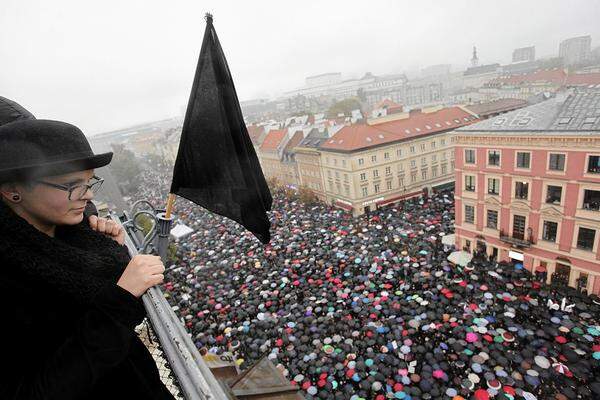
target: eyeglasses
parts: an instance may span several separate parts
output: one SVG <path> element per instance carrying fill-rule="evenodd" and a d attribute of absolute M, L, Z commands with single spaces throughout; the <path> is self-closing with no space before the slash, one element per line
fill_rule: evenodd
<path fill-rule="evenodd" d="M 92 179 L 95 179 L 95 181 L 89 184 L 82 184 L 70 186 L 67 186 L 53 183 L 39 180 L 36 180 L 36 182 L 44 184 L 51 187 L 65 191 L 69 193 L 68 200 L 81 200 L 90 189 L 94 194 L 99 190 L 103 183 L 104 179 L 94 175 Z"/>

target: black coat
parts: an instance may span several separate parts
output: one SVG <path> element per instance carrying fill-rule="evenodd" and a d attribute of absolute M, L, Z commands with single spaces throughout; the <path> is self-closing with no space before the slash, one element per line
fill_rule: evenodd
<path fill-rule="evenodd" d="M 78 225 L 57 227 L 54 239 L 39 231 L 15 214 L 0 200 L 0 307 L 2 307 L 0 333 L 0 399 L 174 399 L 160 380 L 157 367 L 147 349 L 134 332 L 134 327 L 143 321 L 146 314 L 141 300 L 116 284 L 120 276 L 130 259 L 126 247 L 90 229 L 86 219 Z"/>

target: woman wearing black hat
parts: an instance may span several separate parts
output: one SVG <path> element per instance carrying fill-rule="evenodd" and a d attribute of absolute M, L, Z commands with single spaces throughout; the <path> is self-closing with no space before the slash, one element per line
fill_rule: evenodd
<path fill-rule="evenodd" d="M 148 351 L 133 331 L 146 315 L 140 297 L 150 287 L 162 282 L 164 267 L 157 256 L 139 255 L 131 259 L 123 243 L 124 233 L 117 225 L 96 217 L 85 220 L 83 214 L 86 205 L 103 181 L 94 176 L 94 169 L 109 164 L 113 153 L 94 155 L 83 133 L 74 126 L 63 122 L 31 119 L 12 122 L 0 127 L 0 293 L 0 303 L 3 307 L 1 336 L 3 367 L 0 376 L 0 399 L 173 399 L 160 380 L 156 365 Z"/>

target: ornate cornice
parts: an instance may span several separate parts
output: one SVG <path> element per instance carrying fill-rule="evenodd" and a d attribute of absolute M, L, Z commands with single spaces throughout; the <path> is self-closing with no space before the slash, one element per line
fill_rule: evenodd
<path fill-rule="evenodd" d="M 457 145 L 480 145 L 497 146 L 502 145 L 509 146 L 514 145 L 518 146 L 537 147 L 558 147 L 583 148 L 600 147 L 600 136 L 589 137 L 587 136 L 536 136 L 525 133 L 520 136 L 504 135 L 499 134 L 487 135 L 463 135 L 457 134 Z"/>

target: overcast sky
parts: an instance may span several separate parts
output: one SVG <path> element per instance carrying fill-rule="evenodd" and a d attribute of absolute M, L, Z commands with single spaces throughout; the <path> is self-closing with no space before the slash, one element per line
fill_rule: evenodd
<path fill-rule="evenodd" d="M 303 86 L 305 76 L 328 72 L 342 72 L 344 78 L 357 77 L 368 71 L 379 74 L 417 70 L 430 64 L 451 63 L 455 70 L 468 65 L 473 45 L 478 47 L 480 63 L 509 63 L 513 48 L 536 45 L 536 56 L 557 55 L 559 41 L 565 38 L 588 34 L 592 35 L 592 47 L 600 46 L 600 0 L 483 1 L 479 0 L 419 1 L 296 1 L 106 0 L 99 1 L 65 0 L 0 0 L 0 95 L 16 100 L 40 118 L 64 120 L 78 125 L 88 135 L 179 115 L 187 102 L 205 26 L 204 13 L 211 12 L 241 100 L 274 96 L 281 92 Z"/>

